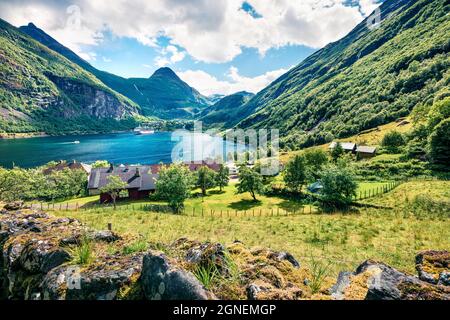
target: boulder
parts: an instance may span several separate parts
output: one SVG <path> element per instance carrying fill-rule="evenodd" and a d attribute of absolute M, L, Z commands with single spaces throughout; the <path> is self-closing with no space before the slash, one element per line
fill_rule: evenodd
<path fill-rule="evenodd" d="M 181 268 L 167 258 L 164 254 L 150 251 L 144 257 L 141 278 L 141 284 L 145 297 L 150 300 L 202 300 L 215 299 L 214 295 L 206 290 L 201 283 L 197 280 L 193 274 Z"/>
<path fill-rule="evenodd" d="M 416 269 L 418 273 L 421 280 L 434 284 L 450 285 L 449 277 L 450 271 L 450 252 L 446 251 L 442 251 L 428 250 L 419 253 L 416 257 Z"/>
<path fill-rule="evenodd" d="M 42 298 L 45 300 L 129 300 L 142 299 L 142 292 L 139 280 L 142 264 L 142 255 L 128 256 L 118 256 L 105 257 L 88 266 L 65 265 L 51 270 L 44 278 L 42 284 Z"/>
<path fill-rule="evenodd" d="M 374 300 L 446 300 L 450 299 L 450 288 L 443 286 L 430 284 L 414 276 L 403 273 L 385 264 L 368 260 L 359 266 L 355 273 L 347 273 L 343 274 L 338 278 L 338 282 L 330 289 L 331 293 L 335 299 L 340 299 L 355 300 L 359 299 Z"/>
<path fill-rule="evenodd" d="M 8 211 L 16 211 L 22 209 L 24 206 L 24 202 L 22 201 L 13 201 L 15 202 L 10 202 L 6 204 L 5 204 L 3 208 Z"/>

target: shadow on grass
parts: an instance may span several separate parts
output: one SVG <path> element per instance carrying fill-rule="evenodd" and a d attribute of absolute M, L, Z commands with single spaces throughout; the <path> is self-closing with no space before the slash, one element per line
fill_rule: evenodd
<path fill-rule="evenodd" d="M 228 206 L 229 208 L 240 211 L 249 210 L 256 207 L 260 206 L 262 202 L 259 200 L 239 200 L 241 201 L 230 203 Z"/>
<path fill-rule="evenodd" d="M 227 193 L 223 190 L 222 191 L 218 190 L 212 190 L 207 193 L 210 195 L 219 195 Z"/>

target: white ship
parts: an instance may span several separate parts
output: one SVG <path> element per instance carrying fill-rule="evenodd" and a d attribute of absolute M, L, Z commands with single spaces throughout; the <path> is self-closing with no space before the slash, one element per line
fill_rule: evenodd
<path fill-rule="evenodd" d="M 138 127 L 134 129 L 135 134 L 138 135 L 145 135 L 154 134 L 155 132 L 155 131 L 150 129 L 139 127 Z"/>

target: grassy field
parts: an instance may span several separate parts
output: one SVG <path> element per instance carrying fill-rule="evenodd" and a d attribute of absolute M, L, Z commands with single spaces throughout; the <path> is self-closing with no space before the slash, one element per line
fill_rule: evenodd
<path fill-rule="evenodd" d="M 56 215 L 76 217 L 96 229 L 105 229 L 108 223 L 112 223 L 114 230 L 120 233 L 142 238 L 153 243 L 167 243 L 183 237 L 205 241 L 216 241 L 228 244 L 238 239 L 251 247 L 262 246 L 291 252 L 302 263 L 309 263 L 311 256 L 318 257 L 325 263 L 330 262 L 333 275 L 342 270 L 352 270 L 365 259 L 381 260 L 402 270 L 414 272 L 414 256 L 418 251 L 428 249 L 450 249 L 450 219 L 446 216 L 424 216 L 416 217 L 408 212 L 405 199 L 400 196 L 406 192 L 411 197 L 425 193 L 430 197 L 438 201 L 449 201 L 450 181 L 411 181 L 388 193 L 370 200 L 373 204 L 393 206 L 393 210 L 364 209 L 350 214 L 301 214 L 293 216 L 219 217 L 184 216 L 156 213 L 122 207 L 115 211 L 111 209 L 97 209 L 74 211 L 56 211 Z M 224 193 L 212 193 L 204 204 L 201 198 L 189 200 L 188 204 L 190 208 L 206 205 L 217 210 L 221 208 L 247 208 L 251 199 L 245 195 L 234 196 L 230 185 Z M 254 207 L 287 206 L 295 205 L 294 201 L 283 200 L 279 198 L 260 197 L 260 202 Z"/>
<path fill-rule="evenodd" d="M 248 193 L 242 194 L 237 194 L 235 182 L 226 187 L 221 192 L 218 188 L 209 190 L 206 197 L 201 196 L 200 190 L 195 190 L 191 199 L 188 199 L 185 204 L 186 212 L 191 212 L 200 213 L 202 209 L 206 212 L 215 211 L 216 213 L 221 212 L 230 214 L 236 211 L 254 210 L 258 213 L 261 209 L 265 212 L 278 209 L 290 211 L 303 210 L 304 206 L 306 212 L 310 212 L 310 206 L 303 204 L 300 200 L 278 197 L 275 196 L 271 197 L 260 195 L 256 198 L 259 200 L 255 202 Z M 61 205 L 64 209 L 68 203 L 71 208 L 78 205 L 81 208 L 99 204 L 99 196 L 91 196 L 87 197 L 74 199 L 57 203 L 56 208 Z M 357 194 L 376 190 L 378 188 L 380 191 L 389 182 L 361 182 L 358 187 Z M 165 203 L 156 201 L 145 200 L 139 201 L 122 201 L 118 202 L 118 206 L 124 208 L 134 205 L 137 207 L 143 205 L 165 205 Z"/>
<path fill-rule="evenodd" d="M 338 139 L 335 141 L 348 142 L 353 142 L 362 145 L 375 146 L 379 146 L 385 134 L 391 131 L 396 131 L 401 133 L 405 133 L 409 132 L 412 128 L 412 124 L 408 123 L 403 125 L 399 125 L 399 122 L 393 122 L 388 124 L 380 126 L 367 132 L 363 132 L 357 135 L 348 138 L 342 139 Z M 285 163 L 291 158 L 295 155 L 303 152 L 308 149 L 321 149 L 327 151 L 330 144 L 325 144 L 323 145 L 316 146 L 299 151 L 287 152 L 280 154 L 280 161 Z"/>

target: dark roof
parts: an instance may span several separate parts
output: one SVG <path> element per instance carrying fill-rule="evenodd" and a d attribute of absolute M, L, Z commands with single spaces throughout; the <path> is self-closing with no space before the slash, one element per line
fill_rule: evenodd
<path fill-rule="evenodd" d="M 108 177 L 112 175 L 119 176 L 123 181 L 128 183 L 127 189 L 137 189 L 140 191 L 156 190 L 156 180 L 158 179 L 160 170 L 166 165 L 161 164 L 156 165 L 132 166 L 116 166 L 111 168 L 100 168 L 92 169 L 90 176 L 89 175 L 88 189 L 100 189 L 109 183 Z M 206 166 L 215 171 L 219 170 L 221 164 L 215 163 L 208 163 L 204 162 L 202 163 L 191 163 L 185 164 L 189 169 L 191 171 L 196 171 L 201 167 Z M 135 173 L 138 168 L 139 174 Z"/>
<path fill-rule="evenodd" d="M 108 177 L 112 175 L 120 177 L 124 182 L 128 183 L 126 189 L 137 189 L 140 191 L 156 190 L 155 184 L 159 174 L 153 174 L 150 166 L 121 166 L 119 167 L 113 167 L 113 170 L 111 172 L 111 168 L 97 168 L 92 170 L 89 179 L 88 185 L 88 189 L 99 189 L 105 186 L 109 183 Z"/>

